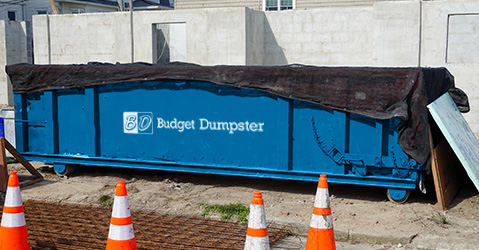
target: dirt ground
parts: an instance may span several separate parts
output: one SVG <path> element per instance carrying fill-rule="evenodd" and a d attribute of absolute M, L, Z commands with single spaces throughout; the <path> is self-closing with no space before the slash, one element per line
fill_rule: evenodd
<path fill-rule="evenodd" d="M 130 206 L 132 210 L 149 210 L 169 214 L 201 216 L 202 208 L 199 203 L 216 204 L 241 203 L 249 206 L 255 190 L 263 190 L 263 195 L 267 222 L 288 226 L 294 235 L 305 236 L 309 227 L 317 183 L 209 175 L 111 168 L 85 167 L 75 175 L 68 178 L 55 175 L 50 166 L 35 162 L 34 167 L 43 169 L 45 180 L 22 189 L 22 197 L 24 201 L 31 200 L 46 202 L 76 204 L 98 204 L 98 200 L 103 194 L 114 195 L 116 182 L 120 177 L 126 180 Z M 424 195 L 416 189 L 405 204 L 395 204 L 386 198 L 386 189 L 382 188 L 348 185 L 329 185 L 332 214 L 336 238 L 347 246 L 358 243 L 371 244 L 371 249 L 407 249 L 475 249 L 479 243 L 479 193 L 468 179 L 447 211 L 443 211 L 438 207 L 432 180 L 428 180 L 426 184 L 428 193 Z M 17 164 L 8 164 L 8 170 L 18 170 L 20 174 L 28 174 Z"/>
<path fill-rule="evenodd" d="M 111 217 L 111 208 L 92 205 L 81 205 L 61 203 L 51 203 L 28 200 L 23 203 L 28 233 L 28 243 L 32 250 L 88 250 L 105 249 L 107 242 Z M 189 250 L 214 250 L 218 249 L 243 250 L 245 243 L 245 233 L 248 226 L 244 223 L 201 218 L 190 216 L 178 216 L 139 210 L 132 210 L 132 216 L 134 223 L 134 231 L 135 239 L 138 250 L 156 250 L 160 249 Z M 288 232 L 285 228 L 269 227 L 268 232 L 271 245 L 275 245 L 278 241 L 288 237 Z"/>

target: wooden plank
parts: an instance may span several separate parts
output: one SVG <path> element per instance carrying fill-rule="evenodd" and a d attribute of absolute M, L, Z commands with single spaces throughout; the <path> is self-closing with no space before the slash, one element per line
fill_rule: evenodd
<path fill-rule="evenodd" d="M 18 160 L 32 175 L 36 175 L 37 176 L 43 180 L 43 176 L 27 161 L 19 154 L 16 150 L 8 141 L 4 140 L 6 149 L 14 156 L 14 158 Z"/>
<path fill-rule="evenodd" d="M 6 192 L 6 190 L 8 182 L 7 163 L 5 148 L 5 143 L 6 141 L 4 137 L 0 138 L 0 191 L 5 192 Z"/>
<path fill-rule="evenodd" d="M 433 136 L 431 128 L 429 128 L 429 137 L 431 156 L 431 170 L 433 177 L 435 190 L 438 203 L 439 206 L 444 210 L 445 205 L 443 191 L 442 193 L 443 188 L 441 185 L 441 179 L 440 172 L 438 169 L 437 155 L 435 149 L 436 148 L 434 144 Z"/>
<path fill-rule="evenodd" d="M 446 140 L 442 139 L 436 147 L 432 142 L 431 145 L 431 149 L 431 168 L 433 176 L 438 204 L 442 210 L 447 210 L 454 197 L 462 186 L 463 182 L 461 181 L 464 176 L 461 164 Z"/>
<path fill-rule="evenodd" d="M 43 176 L 42 178 L 38 178 L 38 177 L 32 180 L 22 181 L 19 183 L 20 187 L 23 187 L 34 184 L 35 183 L 39 182 L 43 180 Z"/>

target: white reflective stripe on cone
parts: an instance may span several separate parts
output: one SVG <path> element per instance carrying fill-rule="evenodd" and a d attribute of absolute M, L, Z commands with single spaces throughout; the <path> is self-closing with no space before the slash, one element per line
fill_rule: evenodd
<path fill-rule="evenodd" d="M 320 229 L 329 229 L 333 228 L 333 224 L 332 217 L 331 215 L 319 215 L 313 214 L 312 217 L 310 226 L 313 228 Z"/>
<path fill-rule="evenodd" d="M 134 233 L 133 226 L 132 224 L 119 226 L 110 224 L 110 226 L 108 238 L 114 240 L 129 240 L 134 238 Z"/>
<path fill-rule="evenodd" d="M 250 211 L 248 221 L 248 227 L 254 229 L 262 229 L 266 228 L 266 221 L 265 216 L 260 216 L 265 214 L 263 205 L 256 205 L 250 204 Z"/>
<path fill-rule="evenodd" d="M 315 198 L 314 207 L 321 208 L 330 208 L 329 192 L 327 188 L 317 188 L 317 192 Z"/>
<path fill-rule="evenodd" d="M 130 210 L 129 208 L 128 197 L 126 196 L 115 196 L 114 201 L 112 212 L 112 217 L 119 218 L 126 218 L 131 216 Z"/>
<path fill-rule="evenodd" d="M 6 193 L 5 197 L 5 201 L 4 206 L 11 207 L 19 207 L 23 205 L 22 202 L 20 190 L 20 187 L 8 187 Z"/>
<path fill-rule="evenodd" d="M 248 236 L 246 237 L 245 246 L 244 250 L 270 250 L 269 239 L 269 237 L 268 236 L 264 237 L 252 237 Z"/>
<path fill-rule="evenodd" d="M 18 227 L 25 226 L 26 224 L 24 214 L 23 212 L 19 213 L 3 213 L 2 215 L 1 226 L 4 227 Z"/>

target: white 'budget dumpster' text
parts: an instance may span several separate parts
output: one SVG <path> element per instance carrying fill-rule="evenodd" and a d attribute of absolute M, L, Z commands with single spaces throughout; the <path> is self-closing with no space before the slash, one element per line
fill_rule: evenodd
<path fill-rule="evenodd" d="M 200 130 L 226 131 L 230 134 L 234 134 L 236 132 L 263 132 L 264 122 L 252 122 L 248 121 L 238 122 L 213 121 L 203 118 L 199 118 L 197 123 L 195 120 L 189 120 L 185 121 L 174 118 L 171 120 L 166 120 L 158 116 L 157 121 L 158 122 L 157 129 L 169 129 L 176 130 L 179 132 L 183 132 L 186 130 L 196 130 L 197 128 Z"/>

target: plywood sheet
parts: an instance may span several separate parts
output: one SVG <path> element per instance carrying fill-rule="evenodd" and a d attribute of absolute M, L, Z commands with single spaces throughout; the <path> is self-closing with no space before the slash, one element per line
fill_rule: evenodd
<path fill-rule="evenodd" d="M 479 143 L 475 136 L 450 96 L 448 92 L 427 106 L 433 118 L 436 123 L 457 157 L 466 171 L 467 174 L 474 184 L 477 190 L 479 190 Z"/>

